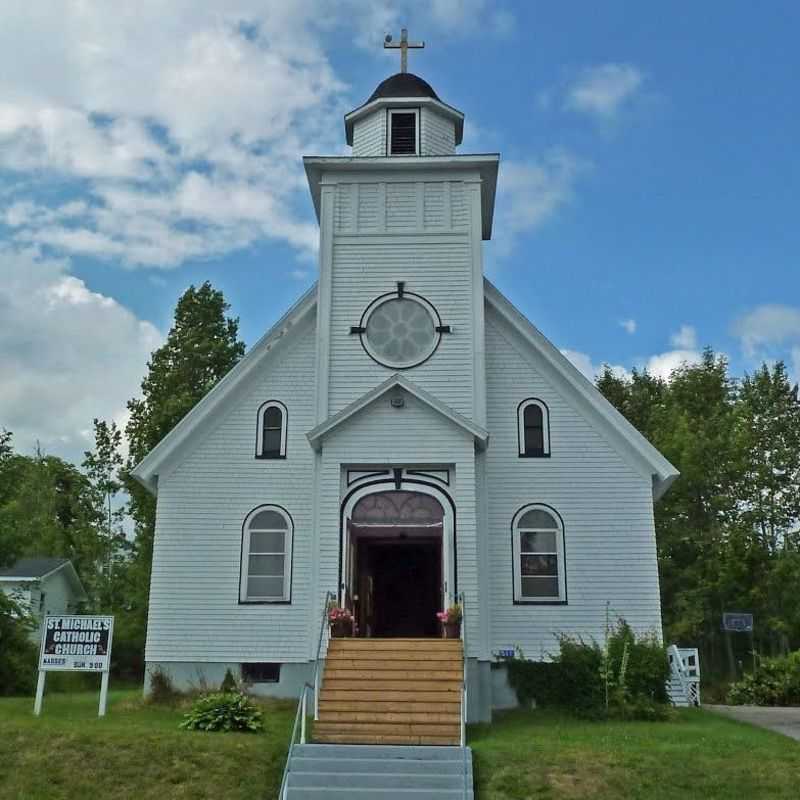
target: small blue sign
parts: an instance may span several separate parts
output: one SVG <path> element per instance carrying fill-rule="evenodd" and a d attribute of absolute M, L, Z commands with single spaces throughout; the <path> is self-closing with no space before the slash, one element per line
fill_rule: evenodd
<path fill-rule="evenodd" d="M 723 615 L 723 630 L 733 632 L 742 632 L 749 633 L 753 632 L 753 615 L 749 613 L 731 612 L 725 612 Z"/>

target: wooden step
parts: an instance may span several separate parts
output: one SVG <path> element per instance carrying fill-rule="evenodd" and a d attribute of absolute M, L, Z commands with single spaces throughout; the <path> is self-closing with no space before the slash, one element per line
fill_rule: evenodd
<path fill-rule="evenodd" d="M 453 735 L 460 736 L 460 725 L 458 721 L 446 723 L 419 723 L 397 722 L 325 722 L 321 720 L 314 724 L 314 735 L 328 733 L 376 735 L 437 735 L 448 736 Z"/>
<path fill-rule="evenodd" d="M 357 711 L 350 709 L 343 711 L 334 711 L 327 709 L 320 713 L 320 721 L 327 723 L 376 723 L 429 724 L 460 724 L 460 713 L 458 709 L 442 713 L 427 711 L 411 712 L 407 711 L 395 712 L 379 711 L 375 709 Z"/>
<path fill-rule="evenodd" d="M 356 689 L 329 688 L 323 685 L 320 695 L 321 702 L 332 701 L 340 701 L 345 702 L 360 701 L 373 703 L 383 701 L 415 702 L 422 703 L 439 702 L 460 703 L 462 688 L 461 683 L 455 684 L 438 684 L 434 690 L 430 691 L 420 690 L 419 685 L 415 686 L 413 691 L 409 691 L 409 687 L 405 683 L 401 689 L 394 690 L 366 688 L 362 681 Z"/>
<path fill-rule="evenodd" d="M 337 663 L 341 661 L 359 660 L 366 660 L 375 663 L 398 661 L 407 664 L 433 662 L 461 662 L 461 652 L 448 649 L 443 650 L 425 651 L 403 650 L 372 650 L 354 648 L 354 649 L 328 651 L 326 663 Z"/>
<path fill-rule="evenodd" d="M 364 744 L 387 745 L 420 745 L 433 746 L 437 745 L 456 746 L 460 745 L 460 736 L 449 736 L 423 734 L 419 735 L 405 735 L 389 734 L 373 735 L 366 737 L 362 734 L 326 733 L 314 733 L 314 741 L 323 744 Z"/>
<path fill-rule="evenodd" d="M 319 705 L 320 715 L 326 715 L 330 712 L 351 712 L 400 713 L 427 712 L 442 714 L 460 714 L 460 696 L 449 702 L 441 702 L 439 696 L 434 700 L 419 702 L 418 698 L 401 701 L 388 701 L 381 698 L 366 700 L 343 699 L 335 700 L 321 698 Z"/>
<path fill-rule="evenodd" d="M 372 691 L 400 691 L 405 692 L 405 697 L 414 696 L 419 692 L 444 691 L 454 691 L 460 693 L 462 689 L 462 680 L 459 676 L 459 680 L 442 680 L 438 681 L 430 680 L 422 681 L 418 680 L 370 680 L 369 685 Z M 364 679 L 352 679 L 338 678 L 330 681 L 326 675 L 323 679 L 323 692 L 327 689 L 342 691 L 358 691 L 364 689 L 365 683 Z"/>
<path fill-rule="evenodd" d="M 376 670 L 370 669 L 353 669 L 341 668 L 337 665 L 330 668 L 326 668 L 324 678 L 325 682 L 332 682 L 338 679 L 353 680 L 407 681 L 415 683 L 419 681 L 463 681 L 463 670 L 457 668 L 453 669 L 427 669 L 415 670 L 412 675 L 410 671 L 400 669 L 384 668 Z"/>
<path fill-rule="evenodd" d="M 458 639 L 394 639 L 340 638 L 342 639 L 330 639 L 328 649 L 334 651 L 339 651 L 363 649 L 373 652 L 380 650 L 395 650 L 400 651 L 404 650 L 421 651 L 449 650 L 461 651 L 463 643 Z"/>

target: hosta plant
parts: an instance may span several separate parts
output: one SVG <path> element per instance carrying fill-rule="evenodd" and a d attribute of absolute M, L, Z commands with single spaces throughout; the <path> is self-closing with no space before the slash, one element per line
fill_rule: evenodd
<path fill-rule="evenodd" d="M 248 697 L 241 692 L 221 692 L 203 695 L 194 703 L 190 711 L 186 714 L 180 727 L 188 730 L 211 731 L 233 731 L 256 732 L 263 730 L 262 713 Z"/>

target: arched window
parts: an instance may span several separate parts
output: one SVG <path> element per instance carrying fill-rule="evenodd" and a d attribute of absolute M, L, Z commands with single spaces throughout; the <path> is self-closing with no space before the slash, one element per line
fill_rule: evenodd
<path fill-rule="evenodd" d="M 265 505 L 253 510 L 246 518 L 243 527 L 242 558 L 240 588 L 240 602 L 290 602 L 293 525 L 290 515 L 279 506 Z"/>
<path fill-rule="evenodd" d="M 558 514 L 547 506 L 534 504 L 526 506 L 519 510 L 512 521 L 514 589 L 514 601 L 521 603 L 551 602 L 566 602 L 566 584 L 564 554 L 564 534 L 563 525 Z"/>
<path fill-rule="evenodd" d="M 259 408 L 258 415 L 256 452 L 256 458 L 273 459 L 286 458 L 287 424 L 288 419 L 286 407 L 280 401 L 271 400 L 266 402 Z"/>
<path fill-rule="evenodd" d="M 530 398 L 521 402 L 518 408 L 518 423 L 519 453 L 520 457 L 549 457 L 550 451 L 549 411 L 544 402 L 535 398 Z"/>

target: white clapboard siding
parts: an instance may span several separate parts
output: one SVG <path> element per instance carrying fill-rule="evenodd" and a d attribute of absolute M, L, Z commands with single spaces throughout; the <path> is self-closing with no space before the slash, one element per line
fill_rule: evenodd
<path fill-rule="evenodd" d="M 556 634 L 565 633 L 603 640 L 607 601 L 614 616 L 621 615 L 637 630 L 652 630 L 661 636 L 659 590 L 650 478 L 631 466 L 549 381 L 537 367 L 537 355 L 488 308 L 486 315 L 487 413 L 491 442 L 486 455 L 489 535 L 490 635 L 492 650 L 519 645 L 528 658 L 540 658 L 557 651 Z M 568 603 L 564 605 L 514 605 L 513 598 L 511 524 L 514 513 L 528 503 L 544 503 L 556 509 L 564 520 Z M 543 399 L 550 411 L 551 458 L 518 458 L 517 405 L 528 396 Z"/>
<path fill-rule="evenodd" d="M 455 153 L 455 126 L 453 121 L 424 106 L 421 111 L 420 146 L 420 154 L 428 156 L 451 155 Z"/>
<path fill-rule="evenodd" d="M 410 394 L 397 391 L 404 395 L 405 406 L 400 409 L 390 407 L 389 397 L 379 398 L 333 431 L 324 441 L 321 459 L 319 546 L 320 577 L 319 584 L 319 604 L 327 591 L 336 589 L 338 585 L 341 522 L 340 515 L 343 492 L 342 469 L 348 465 L 391 465 L 444 466 L 452 468 L 451 484 L 447 489 L 456 506 L 456 526 L 458 591 L 466 593 L 469 607 L 477 608 L 477 564 L 474 440 L 470 434 Z M 478 645 L 477 614 L 470 617 L 470 640 Z"/>
<path fill-rule="evenodd" d="M 312 560 L 313 453 L 304 435 L 313 425 L 314 397 L 314 324 L 309 324 L 288 334 L 294 338 L 228 411 L 215 429 L 203 438 L 171 473 L 160 476 L 146 655 L 147 662 L 303 661 L 309 657 L 311 646 L 308 634 L 309 594 Z M 272 503 L 285 507 L 295 522 L 291 604 L 280 605 L 242 605 L 238 603 L 243 519 L 255 506 Z M 288 410 L 287 459 L 261 460 L 255 458 L 257 408 L 268 399 L 282 400 Z"/>
<path fill-rule="evenodd" d="M 353 146 L 352 153 L 354 157 L 373 157 L 386 155 L 386 123 L 387 113 L 385 108 L 381 108 L 354 123 L 353 128 Z"/>

